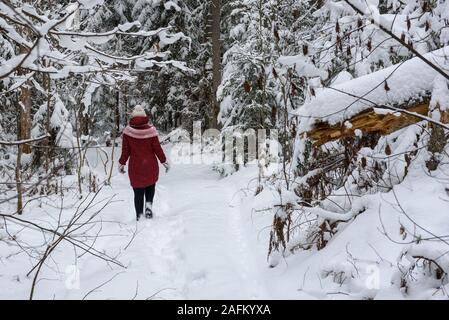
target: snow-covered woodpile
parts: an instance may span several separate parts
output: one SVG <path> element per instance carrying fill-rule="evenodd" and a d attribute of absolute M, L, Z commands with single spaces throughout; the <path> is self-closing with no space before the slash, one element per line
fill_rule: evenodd
<path fill-rule="evenodd" d="M 323 89 L 316 89 L 316 96 L 311 98 L 299 111 L 298 115 L 300 119 L 299 132 L 312 140 L 316 146 L 327 142 L 349 136 L 370 133 L 388 134 L 404 127 L 423 120 L 414 115 L 391 111 L 384 108 L 389 106 L 426 116 L 436 108 L 441 112 L 440 121 L 446 124 L 449 120 L 448 116 L 445 112 L 449 107 L 449 103 L 444 99 L 439 99 L 439 79 L 438 73 L 417 57 L 379 71 Z M 438 66 L 443 66 L 446 58 L 449 54 L 449 46 L 424 55 L 427 59 Z"/>

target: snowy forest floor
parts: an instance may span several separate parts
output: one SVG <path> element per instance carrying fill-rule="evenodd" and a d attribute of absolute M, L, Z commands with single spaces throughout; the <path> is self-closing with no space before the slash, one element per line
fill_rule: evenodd
<path fill-rule="evenodd" d="M 60 244 L 40 272 L 34 299 L 400 299 L 405 298 L 396 281 L 401 253 L 416 233 L 424 238 L 430 236 L 412 224 L 398 209 L 395 196 L 401 201 L 407 214 L 423 227 L 439 235 L 447 235 L 449 204 L 445 190 L 447 178 L 440 170 L 431 177 L 423 173 L 422 166 L 411 167 L 407 179 L 388 193 L 368 195 L 363 199 L 366 210 L 350 223 L 339 224 L 338 232 L 323 250 L 300 251 L 280 258 L 276 267 L 270 268 L 267 259 L 268 241 L 274 212 L 262 209 L 271 207 L 276 197 L 276 191 L 267 187 L 255 198 L 254 191 L 257 185 L 257 167 L 248 167 L 223 179 L 207 165 L 174 165 L 168 173 L 161 172 L 154 203 L 155 219 L 136 222 L 133 204 L 133 193 L 126 174 L 119 174 L 114 167 L 112 186 L 104 186 L 90 210 L 95 211 L 113 197 L 113 201 L 100 212 L 94 224 L 80 230 L 81 238 L 100 252 L 116 258 L 124 267 L 119 266 L 82 252 L 66 242 Z M 28 299 L 34 275 L 26 276 L 37 260 L 32 248 L 43 244 L 43 233 L 9 223 L 8 230 L 0 229 L 0 248 L 0 299 Z M 69 221 L 80 201 L 69 189 L 62 199 L 59 195 L 30 202 L 25 208 L 24 219 L 55 227 L 61 211 L 61 221 Z M 426 278 L 416 286 L 410 283 L 409 298 L 446 298 L 447 283 L 441 291 L 433 289 L 437 284 Z M 425 242 L 416 249 L 429 255 L 436 255 L 443 266 L 447 261 L 447 245 L 441 242 Z M 107 176 L 99 158 L 100 153 L 93 149 L 88 154 L 90 164 L 101 180 Z M 7 239 L 12 235 L 28 250 L 29 256 L 12 241 Z M 74 177 L 67 176 L 64 181 L 65 186 L 76 185 Z M 14 212 L 14 203 L 1 209 Z M 397 243 L 382 234 L 383 230 L 389 234 Z M 405 234 L 400 232 L 401 226 L 405 226 Z M 420 274 L 412 274 L 413 278 L 420 278 Z M 168 155 L 170 148 L 164 147 Z M 432 219 L 427 218 L 432 211 Z M 115 153 L 116 160 L 120 150 Z"/>
<path fill-rule="evenodd" d="M 61 245 L 41 273 L 34 298 L 41 299 L 141 299 L 152 298 L 172 299 L 271 298 L 265 282 L 266 264 L 266 241 L 260 244 L 262 250 L 254 250 L 254 243 L 250 244 L 251 225 L 240 211 L 239 189 L 242 181 L 246 183 L 257 172 L 249 169 L 242 173 L 223 179 L 207 165 L 175 165 L 168 173 L 161 172 L 157 186 L 154 207 L 155 219 L 136 222 L 133 204 L 133 194 L 127 175 L 114 172 L 111 187 L 104 187 L 98 197 L 100 201 L 114 196 L 114 200 L 100 214 L 101 230 L 94 228 L 88 232 L 93 236 L 100 232 L 101 237 L 96 240 L 95 249 L 116 257 L 127 269 L 108 264 L 88 254 L 76 259 L 73 249 L 66 245 Z M 14 254 L 21 250 L 13 246 L 4 246 L 0 241 L 0 287 L 0 299 L 27 299 L 32 281 L 24 275 L 36 263 L 24 254 Z M 54 224 L 59 211 L 50 201 L 39 206 L 37 200 L 27 208 L 23 218 Z M 40 236 L 37 232 L 34 236 L 17 229 L 19 239 L 28 243 L 38 243 Z M 103 170 L 95 150 L 89 153 L 90 163 L 101 177 Z M 64 201 L 63 217 L 69 218 L 74 209 L 67 203 L 76 201 L 67 194 Z M 79 282 L 73 270 L 79 270 Z M 59 201 L 55 196 L 55 204 Z M 16 230 L 8 230 L 13 234 Z"/>

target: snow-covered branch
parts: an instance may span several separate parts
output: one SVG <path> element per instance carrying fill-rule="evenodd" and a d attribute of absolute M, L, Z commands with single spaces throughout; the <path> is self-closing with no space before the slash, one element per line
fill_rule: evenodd
<path fill-rule="evenodd" d="M 307 211 L 320 217 L 327 220 L 336 221 L 347 221 L 351 219 L 355 216 L 353 212 L 350 211 L 345 213 L 339 213 L 333 212 L 323 209 L 319 207 L 313 207 L 309 208 L 306 208 Z"/>
<path fill-rule="evenodd" d="M 370 11 L 374 8 L 371 6 L 364 11 L 350 0 L 344 0 L 350 7 L 358 13 L 362 15 L 366 12 L 370 12 L 373 16 L 372 17 L 372 22 L 384 32 L 386 33 L 399 43 L 406 48 L 416 56 L 448 80 L 449 80 L 449 74 L 444 71 L 441 67 L 436 65 L 424 56 L 414 48 L 412 43 L 407 43 L 404 38 L 396 35 L 391 29 L 384 25 L 381 21 L 377 16 L 378 13 L 377 8 L 375 8 L 377 14 L 374 14 Z"/>
<path fill-rule="evenodd" d="M 109 31 L 96 33 L 94 32 L 86 32 L 64 31 L 54 30 L 49 33 L 60 36 L 78 37 L 83 38 L 95 38 L 95 40 L 102 39 L 106 38 L 106 40 L 110 38 L 110 36 L 117 35 L 137 37 L 150 37 L 154 36 L 171 29 L 171 27 L 163 27 L 156 30 L 148 31 L 130 32 L 124 31 L 129 29 L 125 25 L 121 25 Z M 140 23 L 136 22 L 131 24 L 126 24 L 133 26 L 140 27 Z"/>
<path fill-rule="evenodd" d="M 50 135 L 49 134 L 38 137 L 29 139 L 28 139 L 16 141 L 6 141 L 0 140 L 0 145 L 17 145 L 26 144 L 43 140 L 50 137 Z"/>
<path fill-rule="evenodd" d="M 82 6 L 90 5 L 83 2 L 77 3 L 66 8 L 64 12 L 58 14 L 63 18 L 55 19 L 50 19 L 50 12 L 45 15 L 38 13 L 35 7 L 27 5 L 16 7 L 6 1 L 0 1 L 0 26 L 4 31 L 4 35 L 13 43 L 21 47 L 20 53 L 3 62 L 0 68 L 0 79 L 4 79 L 13 75 L 21 68 L 27 70 L 37 71 L 51 74 L 52 78 L 63 78 L 70 74 L 85 73 L 87 68 L 89 72 L 107 72 L 111 69 L 117 69 L 117 65 L 126 66 L 126 69 L 134 69 L 138 59 L 140 65 L 145 64 L 149 66 L 169 64 L 185 71 L 185 66 L 181 63 L 176 61 L 164 62 L 159 60 L 166 60 L 170 52 L 148 51 L 138 55 L 127 56 L 101 50 L 95 45 L 104 45 L 118 36 L 125 37 L 150 37 L 159 36 L 162 45 L 172 44 L 184 38 L 190 39 L 181 32 L 172 35 L 168 33 L 171 27 L 161 27 L 155 30 L 130 32 L 131 28 L 140 28 L 141 24 L 137 21 L 122 24 L 106 32 L 93 32 L 72 30 L 72 24 L 73 15 L 77 13 Z M 86 53 L 90 60 L 80 64 L 80 59 Z M 98 67 L 99 61 L 103 63 Z M 68 55 L 72 59 L 67 59 Z"/>

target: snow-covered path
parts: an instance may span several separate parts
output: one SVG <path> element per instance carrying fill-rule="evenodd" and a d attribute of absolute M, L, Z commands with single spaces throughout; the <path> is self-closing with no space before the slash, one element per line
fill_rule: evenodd
<path fill-rule="evenodd" d="M 372 194 L 368 209 L 335 235 L 326 247 L 319 251 L 308 250 L 299 251 L 292 255 L 287 250 L 275 268 L 269 268 L 266 257 L 273 216 L 270 209 L 278 191 L 266 187 L 255 197 L 257 169 L 249 166 L 226 178 L 221 178 L 207 165 L 174 165 L 169 173 L 161 172 L 154 203 L 155 219 L 136 222 L 133 204 L 133 193 L 126 175 L 119 174 L 115 168 L 111 186 L 104 186 L 87 218 L 109 199 L 114 200 L 95 217 L 97 223 L 83 227 L 79 237 L 100 252 L 118 260 L 124 267 L 103 260 L 75 248 L 66 241 L 56 248 L 39 274 L 34 299 L 284 299 L 362 299 L 366 298 L 403 299 L 399 286 L 391 286 L 396 270 L 393 263 L 401 253 L 403 246 L 393 243 L 380 232 L 379 203 L 383 204 L 382 217 L 387 221 L 390 234 L 398 233 L 401 216 L 390 203 L 395 203 L 392 193 L 382 194 L 382 201 Z M 418 166 L 408 174 L 410 180 L 395 188 L 396 195 L 407 204 L 406 209 L 418 221 L 437 234 L 447 234 L 447 192 L 444 185 L 434 183 L 433 178 L 418 174 L 422 169 Z M 9 242 L 0 241 L 0 299 L 28 299 L 33 278 L 25 276 L 36 263 L 36 257 L 27 255 Z M 40 203 L 32 202 L 24 214 L 24 218 L 55 227 L 63 198 L 62 221 L 69 221 L 80 201 L 76 193 L 67 192 L 64 196 L 55 195 Z M 8 233 L 0 228 L 0 240 L 13 233 L 23 244 L 42 246 L 42 232 L 32 232 L 17 224 L 8 226 Z M 101 181 L 108 175 L 98 158 L 102 153 L 92 149 L 88 159 Z M 437 220 L 426 223 L 430 211 L 439 213 Z M 434 291 L 430 288 L 427 292 L 417 290 L 417 298 Z M 66 176 L 64 183 L 69 187 L 73 176 Z M 343 285 L 339 279 L 342 273 L 348 275 Z M 375 277 L 378 288 L 373 289 L 370 281 Z M 413 202 L 409 200 L 411 195 L 421 200 Z M 441 250 L 448 251 L 444 245 Z"/>
<path fill-rule="evenodd" d="M 117 275 L 111 283 L 90 294 L 89 298 L 116 298 L 129 299 L 136 295 L 140 299 L 150 297 L 157 293 L 155 297 L 164 298 L 199 299 L 235 299 L 268 298 L 267 291 L 262 280 L 259 268 L 265 264 L 256 262 L 249 244 L 247 231 L 244 227 L 237 195 L 238 188 L 232 179 L 222 179 L 206 165 L 175 165 L 169 173 L 161 172 L 154 203 L 155 219 L 134 222 L 133 195 L 126 175 L 114 175 L 113 188 L 119 202 L 112 204 L 107 210 L 115 220 L 123 223 L 128 234 L 137 233 L 133 241 L 121 254 L 119 260 L 129 267 L 125 270 L 112 270 L 105 273 L 103 263 L 101 267 L 94 257 L 90 258 L 92 264 L 84 263 L 80 271 L 81 292 L 70 292 L 66 298 L 80 298 L 85 283 L 94 288 L 93 283 L 100 284 Z M 109 239 L 101 246 L 107 253 L 124 246 L 130 237 L 113 240 Z"/>
<path fill-rule="evenodd" d="M 181 229 L 175 245 L 181 254 L 182 260 L 178 262 L 185 272 L 186 278 L 184 293 L 186 298 L 260 298 L 265 293 L 257 276 L 257 265 L 252 258 L 245 236 L 238 206 L 233 206 L 232 202 L 237 190 L 233 184 L 225 179 L 218 183 L 218 177 L 207 166 L 177 166 L 167 175 L 162 178 L 157 195 L 161 214 L 160 223 L 164 223 L 164 219 L 175 219 L 181 222 L 177 227 Z M 153 233 L 152 226 L 150 221 L 145 232 Z"/>
<path fill-rule="evenodd" d="M 174 164 L 168 174 L 161 170 L 153 207 L 155 214 L 153 219 L 136 222 L 133 201 L 133 192 L 126 174 L 119 174 L 114 167 L 111 186 L 104 186 L 96 201 L 102 203 L 113 198 L 112 202 L 104 208 L 96 218 L 97 222 L 93 228 L 87 228 L 86 236 L 94 241 L 94 249 L 118 260 L 125 268 L 102 260 L 95 256 L 79 252 L 68 243 L 61 244 L 41 272 L 35 292 L 35 299 L 227 299 L 270 299 L 264 274 L 267 270 L 265 240 L 263 250 L 255 250 L 254 237 L 246 211 L 242 211 L 243 194 L 239 191 L 256 174 L 255 170 L 247 169 L 245 174 L 222 178 L 207 165 L 178 165 Z M 14 247 L 3 246 L 3 255 L 13 254 L 4 264 L 0 258 L 0 284 L 7 289 L 0 292 L 0 298 L 28 299 L 32 278 L 24 276 L 34 264 L 34 260 L 24 260 L 25 255 L 15 255 Z M 26 213 L 28 219 L 53 224 L 59 212 L 58 208 L 51 205 L 51 201 L 59 201 L 57 195 L 41 208 L 37 204 Z M 108 176 L 110 161 L 105 170 L 103 153 L 93 149 L 88 152 L 89 164 L 101 181 Z M 70 193 L 65 196 L 63 219 L 70 219 L 80 199 Z M 42 241 L 40 233 L 20 233 L 21 240 L 31 243 Z M 116 160 L 120 149 L 114 150 Z M 70 184 L 72 176 L 64 182 Z"/>

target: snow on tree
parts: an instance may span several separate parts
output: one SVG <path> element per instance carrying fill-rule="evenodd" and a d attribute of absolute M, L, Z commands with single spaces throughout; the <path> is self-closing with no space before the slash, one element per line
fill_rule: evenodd
<path fill-rule="evenodd" d="M 138 19 L 123 19 L 105 25 L 95 31 L 94 27 L 100 17 L 113 8 L 121 18 L 124 13 L 122 8 L 117 4 L 111 7 L 100 1 L 50 4 L 46 2 L 37 7 L 18 2 L 0 2 L 0 23 L 2 27 L 2 59 L 0 67 L 0 77 L 4 91 L 3 96 L 10 95 L 8 100 L 16 105 L 20 128 L 16 130 L 18 140 L 30 139 L 33 135 L 44 132 L 52 135 L 52 139 L 42 142 L 32 155 L 34 164 L 44 163 L 48 173 L 51 154 L 49 148 L 58 147 L 66 162 L 78 159 L 80 171 L 84 166 L 84 157 L 80 154 L 81 148 L 89 144 L 89 135 L 93 121 L 89 117 L 96 113 L 114 114 L 115 107 L 98 104 L 92 107 L 93 97 L 97 91 L 133 84 L 139 76 L 157 69 L 172 68 L 186 72 L 190 72 L 185 63 L 171 58 L 167 48 L 183 39 L 190 40 L 181 32 L 172 32 L 173 25 L 157 26 L 155 30 L 143 28 Z M 131 45 L 137 41 L 145 43 L 149 39 L 159 45 L 143 47 L 138 53 Z M 33 150 L 29 144 L 19 146 L 20 151 L 29 155 Z M 65 149 L 75 148 L 79 150 L 71 158 L 67 158 Z M 171 11 L 174 6 L 168 6 L 167 11 Z M 117 128 L 115 136 L 121 128 Z M 91 132 L 96 135 L 100 132 Z"/>

